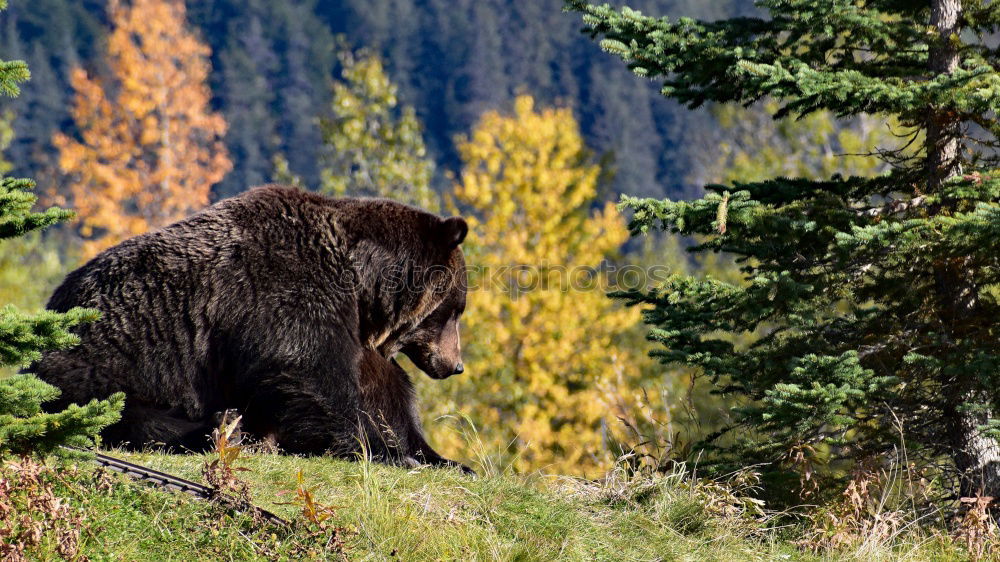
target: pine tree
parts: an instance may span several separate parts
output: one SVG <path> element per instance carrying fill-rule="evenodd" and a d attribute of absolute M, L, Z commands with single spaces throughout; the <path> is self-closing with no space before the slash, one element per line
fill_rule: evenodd
<path fill-rule="evenodd" d="M 197 2 L 188 2 L 189 18 L 216 54 L 215 70 L 210 77 L 216 102 L 229 125 L 225 140 L 235 167 L 212 191 L 217 198 L 231 196 L 275 177 L 274 159 L 279 152 L 287 160 L 291 172 L 312 188 L 319 185 L 319 156 L 322 146 L 320 130 L 316 117 L 327 103 L 331 69 L 337 65 L 337 44 L 334 36 L 316 15 L 317 1 L 276 2 L 265 0 L 204 0 Z"/>
<path fill-rule="evenodd" d="M 322 190 L 333 195 L 361 195 L 387 197 L 432 211 L 439 210 L 439 201 L 430 184 L 434 163 L 428 158 L 422 135 L 422 128 L 411 106 L 399 107 L 397 88 L 390 80 L 377 55 L 344 51 L 341 58 L 343 80 L 334 83 L 330 117 L 321 118 L 320 125 L 326 150 L 323 155 Z"/>
<path fill-rule="evenodd" d="M 330 34 L 320 26 L 312 25 L 312 2 L 270 4 L 282 8 L 276 26 L 280 31 L 282 78 L 275 86 L 278 93 L 278 113 L 282 118 L 278 128 L 278 135 L 282 142 L 281 151 L 295 174 L 301 177 L 306 185 L 315 186 L 319 184 L 318 150 L 322 143 L 322 136 L 316 117 L 324 101 L 330 68 L 336 63 L 332 59 L 327 65 L 318 65 L 317 61 L 323 60 L 322 54 L 331 55 L 334 49 L 332 38 L 328 44 L 322 40 Z M 302 119 L 301 115 L 308 115 L 309 119 Z M 318 48 L 328 52 L 317 53 Z M 317 33 L 317 26 L 323 33 Z"/>
<path fill-rule="evenodd" d="M 31 69 L 31 80 L 25 84 L 21 93 L 10 106 L 15 116 L 13 126 L 18 134 L 6 154 L 15 165 L 15 174 L 31 177 L 42 185 L 55 184 L 50 180 L 57 167 L 57 152 L 51 144 L 53 133 L 69 123 L 72 94 L 68 85 L 69 69 L 88 59 L 103 42 L 102 9 L 94 10 L 95 4 L 80 2 L 67 2 L 63 0 L 34 0 L 30 2 L 14 2 L 9 10 L 0 13 L 0 18 L 3 22 L 3 31 L 0 35 L 0 51 L 11 58 L 24 59 Z"/>
<path fill-rule="evenodd" d="M 248 3 L 245 16 L 230 20 L 227 45 L 219 55 L 219 96 L 228 125 L 225 141 L 235 164 L 232 171 L 213 189 L 217 197 L 232 196 L 250 187 L 267 183 L 272 175 L 271 159 L 278 149 L 279 139 L 276 133 L 275 114 L 272 110 L 277 95 L 271 83 L 278 65 L 278 58 L 271 48 L 270 39 L 266 36 L 264 20 L 254 5 Z"/>
<path fill-rule="evenodd" d="M 31 232 L 20 238 L 5 241 L 0 247 L 0 302 L 14 305 L 23 310 L 43 309 L 45 300 L 61 279 L 64 272 L 58 250 L 51 241 L 43 239 L 40 232 Z M 10 124 L 13 120 L 11 112 L 0 114 L 0 177 L 7 175 L 14 166 L 7 159 L 4 152 L 10 145 L 14 135 Z M 4 375 L 3 369 L 0 369 L 0 378 Z"/>
<path fill-rule="evenodd" d="M 232 167 L 221 139 L 227 128 L 223 118 L 209 109 L 210 94 L 207 85 L 209 50 L 186 28 L 184 3 L 174 0 L 136 0 L 127 6 L 116 0 L 108 5 L 114 28 L 108 43 L 110 65 L 116 84 L 104 84 L 88 76 L 82 69 L 74 69 L 71 81 L 77 95 L 73 116 L 82 132 L 80 141 L 59 133 L 53 140 L 60 152 L 60 168 L 71 177 L 68 197 L 78 212 L 85 257 L 130 237 L 175 221 L 208 204 L 211 189 Z"/>
<path fill-rule="evenodd" d="M 590 32 L 640 76 L 664 78 L 663 94 L 694 107 L 709 101 L 749 104 L 769 95 L 780 103 L 774 118 L 804 116 L 826 108 L 841 117 L 865 115 L 897 119 L 917 150 L 883 152 L 894 168 L 879 177 L 832 177 L 822 180 L 778 178 L 707 186 L 707 195 L 693 201 L 623 198 L 623 205 L 633 210 L 632 233 L 658 228 L 706 238 L 693 250 L 730 252 L 740 259 L 745 285 L 677 277 L 656 290 L 619 295 L 632 303 L 650 306 L 644 314 L 662 361 L 700 368 L 716 382 L 719 390 L 745 397 L 732 430 L 744 430 L 730 446 L 718 449 L 719 459 L 742 463 L 752 459 L 778 462 L 793 450 L 816 450 L 843 465 L 893 459 L 903 438 L 910 461 L 942 467 L 961 495 L 1000 496 L 1000 420 L 993 418 L 1000 402 L 1000 343 L 998 337 L 1000 266 L 1000 177 L 995 173 L 1000 75 L 998 54 L 982 40 L 1000 24 L 1000 11 L 994 3 L 952 0 L 922 2 L 830 0 L 757 0 L 768 16 L 710 22 L 647 17 L 630 9 L 588 5 L 582 0 L 566 0 L 567 9 L 581 12 Z M 723 336 L 763 331 L 751 346 L 735 346 Z"/>
<path fill-rule="evenodd" d="M 10 454 L 22 455 L 58 452 L 61 445 L 88 446 L 93 435 L 118 419 L 124 397 L 119 392 L 105 401 L 95 400 L 83 406 L 73 405 L 61 412 L 43 413 L 40 404 L 58 397 L 58 390 L 28 373 L 0 379 L 0 458 Z M 25 315 L 9 305 L 0 307 L 0 366 L 24 366 L 40 357 L 41 351 L 74 345 L 79 340 L 67 330 L 75 324 L 96 319 L 96 312 L 76 308 L 65 314 L 47 312 L 32 316 Z M 0 175 L 0 241 L 23 235 L 69 218 L 72 213 L 54 208 L 38 213 L 30 210 L 37 198 L 29 192 L 35 186 L 30 180 L 9 178 Z M 15 97 L 19 92 L 18 84 L 29 78 L 28 67 L 21 61 L 0 61 L 0 93 Z M 0 0 L 0 10 L 6 9 L 6 0 Z"/>

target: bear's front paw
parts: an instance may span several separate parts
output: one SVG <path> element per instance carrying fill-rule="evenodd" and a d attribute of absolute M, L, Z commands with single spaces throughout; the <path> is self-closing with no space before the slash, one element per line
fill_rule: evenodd
<path fill-rule="evenodd" d="M 409 469 L 417 468 L 425 465 L 413 456 L 405 456 L 400 459 L 398 463 L 401 467 Z"/>
<path fill-rule="evenodd" d="M 458 462 L 449 460 L 446 462 L 446 466 L 452 467 L 460 469 L 463 474 L 467 476 L 476 477 L 478 476 L 476 472 L 468 466 Z"/>

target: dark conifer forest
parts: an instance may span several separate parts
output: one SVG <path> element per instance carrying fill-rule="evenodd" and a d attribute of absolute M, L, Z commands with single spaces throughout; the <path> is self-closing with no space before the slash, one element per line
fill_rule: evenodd
<path fill-rule="evenodd" d="M 621 194 L 660 197 L 692 190 L 701 151 L 705 150 L 711 118 L 705 111 L 691 112 L 658 94 L 659 84 L 635 77 L 581 32 L 579 19 L 562 11 L 557 0 L 297 0 L 279 3 L 260 0 L 202 0 L 189 3 L 188 18 L 212 52 L 212 102 L 230 125 L 225 139 L 234 167 L 215 189 L 214 198 L 226 197 L 273 178 L 273 157 L 280 153 L 288 159 L 292 171 L 311 187 L 318 184 L 317 153 L 322 143 L 317 121 L 329 104 L 331 80 L 338 75 L 338 50 L 368 48 L 384 56 L 390 78 L 400 86 L 401 103 L 413 105 L 424 126 L 428 147 L 438 166 L 435 185 L 446 186 L 445 171 L 458 168 L 454 136 L 468 131 L 485 109 L 508 109 L 517 93 L 529 93 L 544 104 L 570 105 L 581 125 L 588 146 L 612 164 L 616 175 L 601 197 L 609 201 Z M 107 72 L 102 59 L 108 26 L 104 0 L 14 0 L 0 16 L 0 49 L 7 59 L 25 59 L 34 75 L 21 96 L 7 105 L 14 113 L 15 140 L 6 155 L 17 167 L 13 173 L 36 177 L 43 186 L 54 168 L 53 132 L 72 133 L 70 69 L 79 65 L 98 75 Z M 733 16 L 754 8 L 746 1 L 647 0 L 630 4 L 646 13 L 695 15 L 711 19 Z"/>

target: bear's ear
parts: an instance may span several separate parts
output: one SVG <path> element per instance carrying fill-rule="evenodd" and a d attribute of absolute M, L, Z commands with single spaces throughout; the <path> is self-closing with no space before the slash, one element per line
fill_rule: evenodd
<path fill-rule="evenodd" d="M 454 248 L 461 244 L 467 236 L 468 230 L 468 226 L 465 220 L 460 217 L 451 217 L 444 220 L 442 224 L 443 228 L 443 238 L 448 247 Z"/>

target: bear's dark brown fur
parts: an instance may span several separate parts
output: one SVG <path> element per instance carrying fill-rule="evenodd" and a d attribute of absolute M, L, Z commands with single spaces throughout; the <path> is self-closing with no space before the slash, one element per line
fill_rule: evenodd
<path fill-rule="evenodd" d="M 457 466 L 467 473 L 472 473 L 471 469 L 442 457 L 426 442 L 415 406 L 414 389 L 408 374 L 394 359 L 386 359 L 375 351 L 364 350 L 361 364 L 361 391 L 365 413 L 371 416 L 370 422 L 376 431 L 366 436 L 369 448 L 375 451 L 383 451 L 389 455 L 388 462 L 408 466 L 423 464 Z"/>
<path fill-rule="evenodd" d="M 77 329 L 83 343 L 71 349 L 46 353 L 33 370 L 64 393 L 56 408 L 122 391 L 128 395 L 122 421 L 103 432 L 106 443 L 140 446 L 153 441 L 171 447 L 204 448 L 214 413 L 234 408 L 242 413 L 245 431 L 258 436 L 274 436 L 281 448 L 293 453 L 353 455 L 365 440 L 375 458 L 408 465 L 416 460 L 446 464 L 422 439 L 408 377 L 390 358 L 402 350 L 432 377 L 441 378 L 462 370 L 457 338 L 457 320 L 465 305 L 464 259 L 460 247 L 468 228 L 461 218 L 445 219 L 386 199 L 334 199 L 279 186 L 265 186 L 220 202 L 184 220 L 112 247 L 69 275 L 48 303 L 57 312 L 81 305 L 102 311 L 101 320 Z M 399 445 L 385 439 L 387 423 L 401 440 Z"/>

